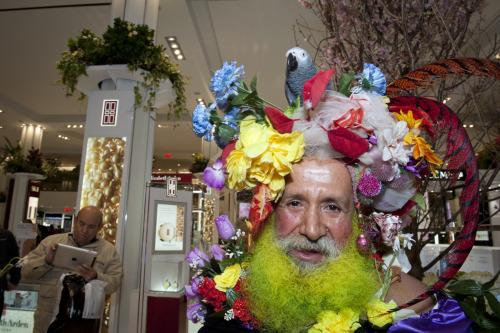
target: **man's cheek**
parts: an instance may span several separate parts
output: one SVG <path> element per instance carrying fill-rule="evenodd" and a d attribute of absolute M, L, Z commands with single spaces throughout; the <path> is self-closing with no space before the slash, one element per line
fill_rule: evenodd
<path fill-rule="evenodd" d="M 300 220 L 296 213 L 294 214 L 285 210 L 276 210 L 276 230 L 277 236 L 281 238 L 290 234 L 294 232 L 300 224 Z"/>

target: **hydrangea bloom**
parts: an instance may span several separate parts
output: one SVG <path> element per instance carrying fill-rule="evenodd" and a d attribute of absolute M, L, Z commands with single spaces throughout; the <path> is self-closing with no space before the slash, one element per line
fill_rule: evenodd
<path fill-rule="evenodd" d="M 197 136 L 201 138 L 203 137 L 207 141 L 213 141 L 213 136 L 212 134 L 213 126 L 210 122 L 210 110 L 215 108 L 215 102 L 209 107 L 211 108 L 207 108 L 200 104 L 196 106 L 195 110 L 193 111 L 193 115 L 192 122 L 193 130 Z"/>
<path fill-rule="evenodd" d="M 216 71 L 210 82 L 209 86 L 211 91 L 215 94 L 218 107 L 224 112 L 227 108 L 228 104 L 227 98 L 231 95 L 237 95 L 237 88 L 240 82 L 243 78 L 245 73 L 244 74 L 243 66 L 236 68 L 236 62 L 232 62 L 229 64 L 226 62 L 223 63 L 223 68 Z"/>

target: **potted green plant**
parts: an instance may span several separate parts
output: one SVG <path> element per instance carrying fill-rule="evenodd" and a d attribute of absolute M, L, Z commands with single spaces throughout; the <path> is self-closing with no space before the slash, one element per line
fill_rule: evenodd
<path fill-rule="evenodd" d="M 32 147 L 32 149 L 28 151 L 28 155 L 25 157 L 22 153 L 22 148 L 19 142 L 14 146 L 6 136 L 5 138 L 6 142 L 7 142 L 0 157 L 0 164 L 6 172 L 11 173 L 25 172 L 26 173 L 42 174 L 42 163 L 43 165 L 42 155 L 39 150 Z"/>
<path fill-rule="evenodd" d="M 81 34 L 74 39 L 70 38 L 67 44 L 69 50 L 62 52 L 62 59 L 55 64 L 61 77 L 58 82 L 67 86 L 67 96 L 73 96 L 79 77 L 87 74 L 87 66 L 125 64 L 130 72 L 139 72 L 143 79 L 142 86 L 146 92 L 145 110 L 153 111 L 156 92 L 162 82 L 169 78 L 176 95 L 175 100 L 169 104 L 170 110 L 168 118 L 173 114 L 176 118 L 180 117 L 181 113 L 187 111 L 185 107 L 185 86 L 189 83 L 186 77 L 182 75 L 178 69 L 178 65 L 171 62 L 169 57 L 165 53 L 165 47 L 161 45 L 154 45 L 154 30 L 143 24 L 134 24 L 115 17 L 113 26 L 108 26 L 107 31 L 100 37 L 96 35 L 87 29 L 82 30 Z M 140 105 L 143 101 L 143 97 L 138 86 L 135 86 L 135 106 Z M 79 99 L 86 97 L 82 92 Z"/>
<path fill-rule="evenodd" d="M 203 173 L 209 161 L 209 159 L 200 153 L 197 153 L 193 158 L 193 163 L 189 169 L 189 171 L 193 174 Z"/>

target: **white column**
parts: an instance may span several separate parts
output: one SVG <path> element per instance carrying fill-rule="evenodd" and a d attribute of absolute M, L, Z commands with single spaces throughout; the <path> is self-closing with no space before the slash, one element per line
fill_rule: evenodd
<path fill-rule="evenodd" d="M 39 125 L 28 124 L 24 124 L 23 126 L 21 138 L 20 143 L 22 147 L 22 152 L 25 157 L 30 149 L 41 149 L 42 138 L 43 134 L 43 127 Z"/>

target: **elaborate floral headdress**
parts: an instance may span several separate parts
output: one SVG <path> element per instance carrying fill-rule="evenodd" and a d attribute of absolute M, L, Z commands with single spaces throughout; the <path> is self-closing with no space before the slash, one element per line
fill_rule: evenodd
<path fill-rule="evenodd" d="M 334 70 L 316 72 L 308 77 L 292 78 L 287 76 L 287 96 L 290 106 L 283 110 L 262 99 L 257 93 L 257 78 L 253 79 L 249 88 L 243 81 L 244 67 L 236 67 L 236 62 L 226 63 L 213 76 L 210 86 L 216 100 L 208 108 L 198 104 L 193 114 L 193 128 L 196 134 L 208 141 L 214 140 L 223 151 L 222 156 L 203 173 L 207 185 L 221 190 L 224 186 L 238 191 L 250 186 L 254 191 L 249 217 L 253 235 L 257 236 L 263 229 L 263 225 L 273 210 L 273 202 L 278 201 L 285 187 L 285 176 L 292 172 L 292 164 L 298 162 L 305 156 L 321 156 L 342 159 L 349 170 L 353 181 L 354 198 L 364 232 L 357 241 L 358 249 L 368 252 L 374 247 L 389 247 L 399 254 L 401 246 L 411 247 L 411 235 L 400 233 L 410 220 L 406 219 L 418 206 L 425 208 L 424 200 L 418 189 L 422 178 L 435 171 L 442 163 L 424 137 L 425 132 L 431 139 L 435 138 L 437 126 L 448 131 L 448 145 L 445 159 L 448 163 L 448 171 L 457 176 L 465 168 L 467 177 L 460 201 L 463 208 L 464 228 L 453 249 L 446 258 L 448 265 L 431 291 L 398 308 L 404 308 L 424 299 L 440 289 L 455 275 L 472 247 L 478 220 L 478 192 L 479 185 L 476 160 L 469 139 L 455 114 L 443 104 L 436 101 L 412 96 L 389 98 L 387 96 L 432 85 L 436 81 L 444 79 L 448 73 L 500 76 L 500 67 L 497 63 L 482 59 L 450 59 L 426 66 L 386 86 L 385 77 L 377 67 L 367 63 L 360 75 L 346 74 L 341 76 L 337 90 L 328 90 Z"/>

